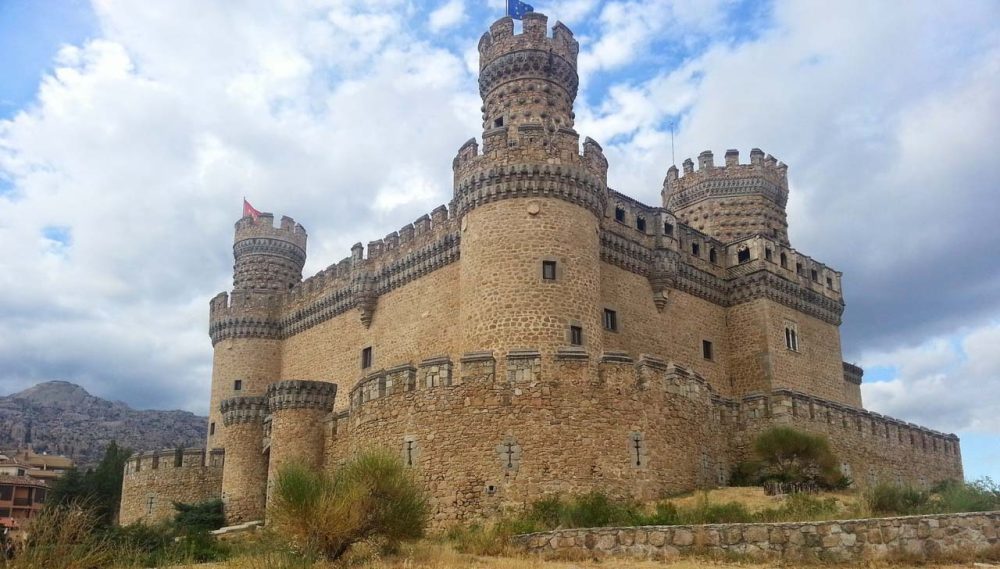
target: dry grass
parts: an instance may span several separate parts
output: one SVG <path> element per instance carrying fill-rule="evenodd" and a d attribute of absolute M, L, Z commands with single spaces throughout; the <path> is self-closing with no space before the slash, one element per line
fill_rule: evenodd
<path fill-rule="evenodd" d="M 695 508 L 707 494 L 708 502 L 717 504 L 729 502 L 736 502 L 745 506 L 752 514 L 766 509 L 780 507 L 784 498 L 783 496 L 767 496 L 762 487 L 727 487 L 703 491 L 699 491 L 671 498 L 665 499 L 680 508 Z M 818 499 L 835 497 L 845 510 L 857 507 L 861 497 L 857 493 L 848 491 L 840 492 L 825 492 L 815 495 Z"/>
<path fill-rule="evenodd" d="M 739 567 L 761 569 L 788 569 L 802 566 L 794 563 L 742 561 L 719 561 L 695 558 L 684 559 L 668 562 L 609 559 L 601 561 L 552 561 L 531 557 L 486 557 L 460 554 L 449 546 L 430 542 L 422 542 L 406 546 L 399 554 L 383 558 L 376 554 L 360 552 L 336 563 L 314 565 L 310 569 L 543 569 L 660 569 L 667 567 L 674 569 L 730 569 Z M 303 567 L 298 564 L 288 564 L 273 558 L 263 559 L 241 558 L 226 563 L 191 566 L 186 569 L 278 569 Z M 854 567 L 866 569 L 894 569 L 914 566 L 910 564 L 879 561 L 854 564 L 835 565 L 831 567 Z M 988 566 L 970 563 L 932 565 L 924 565 L 941 569 L 963 569 Z M 823 567 L 828 565 L 814 565 L 811 567 Z"/>

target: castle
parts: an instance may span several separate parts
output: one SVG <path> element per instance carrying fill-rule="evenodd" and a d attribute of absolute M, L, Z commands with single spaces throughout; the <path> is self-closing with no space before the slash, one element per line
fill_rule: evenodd
<path fill-rule="evenodd" d="M 507 505 L 524 503 L 554 492 L 572 493 L 596 490 L 650 500 L 669 493 L 725 484 L 734 465 L 747 457 L 755 433 L 777 424 L 827 435 L 846 472 L 860 487 L 882 481 L 925 485 L 963 475 L 958 438 L 862 409 L 862 369 L 842 361 L 839 327 L 843 310 L 841 273 L 790 247 L 786 224 L 787 167 L 755 148 L 743 164 L 737 150 L 727 150 L 721 163 L 708 151 L 667 171 L 659 207 L 643 204 L 606 186 L 608 163 L 598 143 L 574 131 L 578 43 L 561 22 L 548 34 L 546 16 L 529 12 L 518 34 L 510 17 L 497 20 L 479 42 L 483 126 L 482 145 L 469 139 L 454 157 L 454 199 L 381 239 L 352 247 L 350 256 L 303 281 L 307 234 L 292 218 L 245 217 L 236 223 L 233 291 L 210 300 L 210 334 L 215 351 L 207 448 L 138 455 L 125 466 L 121 523 L 155 520 L 172 515 L 171 502 L 222 498 L 230 524 L 264 519 L 269 487 L 281 465 L 293 460 L 331 470 L 357 450 L 373 447 L 391 448 L 427 487 L 437 528 L 488 516 Z"/>

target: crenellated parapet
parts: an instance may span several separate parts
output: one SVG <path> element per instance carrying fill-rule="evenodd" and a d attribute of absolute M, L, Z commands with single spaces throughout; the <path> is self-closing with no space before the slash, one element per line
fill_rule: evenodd
<path fill-rule="evenodd" d="M 640 354 L 637 358 L 625 352 L 603 352 L 592 355 L 582 346 L 566 346 L 557 350 L 552 363 L 544 362 L 539 350 L 525 348 L 509 351 L 503 359 L 504 375 L 498 374 L 498 362 L 492 351 L 469 352 L 455 358 L 444 354 L 422 360 L 417 365 L 407 362 L 370 373 L 356 383 L 349 395 L 351 415 L 362 411 L 369 402 L 383 401 L 391 405 L 393 401 L 401 401 L 407 393 L 426 392 L 456 388 L 518 391 L 527 386 L 534 386 L 541 382 L 572 382 L 579 378 L 596 377 L 599 383 L 587 382 L 592 387 L 642 391 L 656 389 L 707 405 L 716 400 L 730 401 L 717 395 L 705 377 L 687 367 L 649 354 Z M 573 370 L 593 367 L 593 376 Z"/>
<path fill-rule="evenodd" d="M 220 408 L 224 425 L 227 427 L 237 424 L 245 424 L 262 422 L 269 412 L 267 397 L 261 396 L 243 396 L 241 397 L 234 397 L 221 401 Z"/>
<path fill-rule="evenodd" d="M 664 181 L 662 194 L 664 206 L 675 213 L 682 222 L 726 242 L 758 234 L 768 236 L 788 246 L 786 209 L 788 195 L 787 166 L 756 148 L 751 151 L 750 164 L 740 164 L 738 150 L 727 150 L 724 166 L 716 166 L 712 151 L 703 151 L 698 157 L 698 170 L 694 170 L 694 162 L 690 159 L 683 161 L 683 176 L 676 166 L 671 166 Z"/>
<path fill-rule="evenodd" d="M 268 408 L 272 413 L 285 410 L 298 409 L 310 409 L 328 411 L 332 410 L 337 390 L 337 384 L 326 382 L 302 380 L 286 380 L 273 383 L 268 386 L 267 397 Z"/>
<path fill-rule="evenodd" d="M 136 453 L 126 461 L 124 473 L 126 478 L 133 477 L 149 472 L 177 469 L 218 469 L 220 473 L 224 463 L 225 452 L 219 448 L 208 451 L 203 448 L 176 448 L 157 451 Z"/>
<path fill-rule="evenodd" d="M 279 226 L 275 227 L 273 214 L 265 213 L 256 217 L 246 216 L 235 223 L 234 255 L 235 259 L 233 289 L 239 291 L 272 292 L 286 291 L 295 284 L 301 281 L 301 274 L 306 258 L 307 230 L 288 216 L 282 216 Z"/>
<path fill-rule="evenodd" d="M 864 371 L 861 367 L 847 362 L 843 362 L 844 377 L 846 381 L 856 385 L 861 385 Z"/>

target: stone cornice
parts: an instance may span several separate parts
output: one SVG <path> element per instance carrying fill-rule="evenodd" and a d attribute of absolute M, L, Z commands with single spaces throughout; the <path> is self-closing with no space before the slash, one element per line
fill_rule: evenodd
<path fill-rule="evenodd" d="M 607 195 L 605 183 L 590 170 L 580 165 L 558 165 L 521 163 L 473 170 L 459 178 L 455 184 L 455 201 L 458 217 L 463 215 L 477 206 L 504 199 L 528 197 L 543 197 L 560 199 L 587 208 L 600 218 L 605 210 Z"/>
<path fill-rule="evenodd" d="M 566 89 L 571 99 L 576 99 L 578 84 L 578 78 L 574 66 L 568 61 L 552 52 L 535 49 L 524 49 L 500 55 L 488 63 L 480 72 L 479 83 L 481 96 L 485 97 L 500 85 L 509 81 L 528 78 L 536 78 L 546 80 Z"/>
<path fill-rule="evenodd" d="M 767 179 L 762 175 L 754 176 L 700 180 L 677 191 L 670 196 L 667 204 L 670 209 L 676 210 L 701 200 L 709 198 L 759 194 L 764 196 L 782 207 L 786 205 L 788 194 L 787 190 Z"/>
<path fill-rule="evenodd" d="M 655 294 L 671 288 L 699 297 L 721 306 L 733 306 L 761 298 L 769 299 L 834 325 L 840 324 L 844 306 L 842 301 L 829 298 L 767 270 L 765 265 L 759 264 L 760 269 L 744 274 L 739 270 L 728 279 L 720 277 L 700 269 L 686 262 L 675 251 L 668 249 L 651 249 L 638 242 L 630 240 L 605 230 L 601 232 L 601 260 L 626 270 L 649 278 Z"/>
<path fill-rule="evenodd" d="M 296 244 L 280 238 L 261 236 L 255 236 L 237 241 L 234 245 L 234 255 L 237 260 L 246 255 L 269 255 L 283 257 L 293 261 L 300 267 L 304 265 L 306 258 L 306 251 Z"/>
<path fill-rule="evenodd" d="M 329 382 L 298 380 L 286 380 L 273 383 L 268 386 L 267 395 L 268 408 L 271 413 L 285 410 L 300 409 L 310 409 L 328 412 L 332 409 L 337 391 L 337 385 Z"/>
<path fill-rule="evenodd" d="M 235 397 L 223 400 L 220 404 L 220 409 L 223 419 L 223 423 L 226 427 L 237 424 L 262 423 L 264 418 L 268 413 L 268 406 L 267 399 L 262 396 L 244 396 L 242 397 Z"/>

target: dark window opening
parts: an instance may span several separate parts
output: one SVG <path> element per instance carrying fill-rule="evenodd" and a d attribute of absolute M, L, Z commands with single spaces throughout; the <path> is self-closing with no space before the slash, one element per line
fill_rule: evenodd
<path fill-rule="evenodd" d="M 772 261 L 772 250 L 766 247 L 765 252 L 765 259 L 768 261 Z"/>
<path fill-rule="evenodd" d="M 209 435 L 211 436 L 215 434 L 216 426 L 216 425 L 213 421 L 211 424 L 210 422 Z"/>
<path fill-rule="evenodd" d="M 691 246 L 691 250 L 693 255 L 696 256 L 700 256 L 700 245 L 697 243 L 692 243 Z"/>
<path fill-rule="evenodd" d="M 583 345 L 583 336 L 582 327 L 578 326 L 570 326 L 570 341 L 571 345 L 578 346 Z"/>
<path fill-rule="evenodd" d="M 494 120 L 494 127 L 497 128 L 503 127 L 504 123 L 504 121 L 503 117 L 499 117 Z"/>
<path fill-rule="evenodd" d="M 234 391 L 238 391 L 242 390 L 242 380 L 235 380 L 234 383 Z"/>
<path fill-rule="evenodd" d="M 738 263 L 745 263 L 750 261 L 750 250 L 747 248 L 743 248 L 738 251 Z"/>
<path fill-rule="evenodd" d="M 786 347 L 790 350 L 794 351 L 798 351 L 797 337 L 797 333 L 795 328 L 790 326 L 786 326 L 785 331 Z"/>
<path fill-rule="evenodd" d="M 785 253 L 781 253 L 780 258 L 780 266 L 783 268 L 787 268 L 787 257 Z"/>
<path fill-rule="evenodd" d="M 803 267 L 801 263 L 796 263 L 796 273 L 800 275 L 804 274 L 803 273 Z"/>
<path fill-rule="evenodd" d="M 372 347 L 367 347 L 361 350 L 361 369 L 367 369 L 371 367 L 373 363 L 373 351 Z"/>
<path fill-rule="evenodd" d="M 813 281 L 818 283 L 819 281 L 818 275 L 818 271 L 814 269 L 812 270 L 811 271 L 811 277 Z"/>
<path fill-rule="evenodd" d="M 542 261 L 542 275 L 544 280 L 556 280 L 556 261 Z"/>
<path fill-rule="evenodd" d="M 709 258 L 710 262 L 715 263 L 717 263 L 717 253 L 715 248 L 710 248 L 709 253 Z"/>
<path fill-rule="evenodd" d="M 712 342 L 707 340 L 703 340 L 702 345 L 703 351 L 703 355 L 704 359 L 709 360 L 713 360 L 713 346 Z"/>
<path fill-rule="evenodd" d="M 604 309 L 604 316 L 603 320 L 604 324 L 604 328 L 609 331 L 618 331 L 617 316 L 616 311 L 609 309 Z"/>
<path fill-rule="evenodd" d="M 637 217 L 636 220 L 636 227 L 639 231 L 643 231 L 643 233 L 646 229 L 646 222 L 645 218 L 641 217 Z"/>
<path fill-rule="evenodd" d="M 624 208 L 620 207 L 616 207 L 615 212 L 615 220 L 619 222 L 624 222 L 625 218 L 625 212 Z"/>
<path fill-rule="evenodd" d="M 827 277 L 826 280 L 826 286 L 829 288 L 833 288 L 833 282 L 831 277 Z"/>
<path fill-rule="evenodd" d="M 674 228 L 672 224 L 668 222 L 664 222 L 664 234 L 668 236 L 673 236 Z"/>
<path fill-rule="evenodd" d="M 177 468 L 183 466 L 183 461 L 184 453 L 183 448 L 176 448 L 174 455 L 174 467 Z"/>

